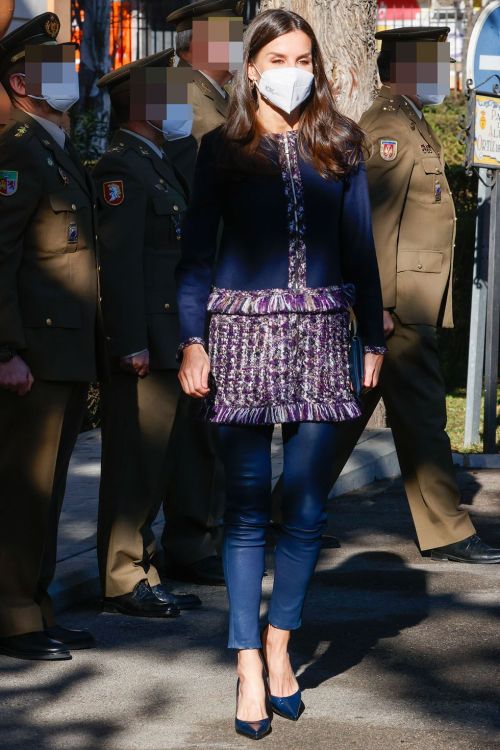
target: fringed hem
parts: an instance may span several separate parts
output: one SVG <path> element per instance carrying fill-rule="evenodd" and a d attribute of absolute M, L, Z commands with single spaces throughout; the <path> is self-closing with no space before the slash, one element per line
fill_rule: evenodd
<path fill-rule="evenodd" d="M 261 315 L 272 313 L 289 312 L 311 312 L 346 311 L 355 301 L 355 287 L 351 284 L 344 285 L 319 288 L 307 288 L 300 291 L 295 291 L 291 289 L 269 289 L 253 291 L 233 290 L 218 288 L 214 288 L 210 295 L 207 308 L 209 312 L 226 314 Z"/>
<path fill-rule="evenodd" d="M 292 422 L 338 422 L 349 421 L 360 417 L 362 413 L 359 404 L 354 401 L 323 404 L 307 403 L 291 404 L 257 407 L 230 407 L 222 405 L 211 405 L 207 407 L 206 417 L 211 423 L 227 424 L 232 423 L 252 425 L 259 425 L 280 424 Z"/>

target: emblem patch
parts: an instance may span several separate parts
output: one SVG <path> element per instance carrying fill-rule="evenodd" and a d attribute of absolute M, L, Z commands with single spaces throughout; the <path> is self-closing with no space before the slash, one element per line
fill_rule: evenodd
<path fill-rule="evenodd" d="M 105 202 L 109 205 L 116 206 L 122 204 L 124 200 L 124 190 L 123 181 L 119 180 L 117 181 L 108 181 L 103 183 L 103 193 Z"/>
<path fill-rule="evenodd" d="M 398 151 L 398 141 L 390 139 L 380 139 L 380 154 L 381 158 L 387 161 L 392 161 L 396 159 Z"/>
<path fill-rule="evenodd" d="M 60 23 L 58 19 L 55 15 L 51 15 L 45 23 L 44 26 L 47 35 L 53 39 L 57 38 L 60 28 Z"/>
<path fill-rule="evenodd" d="M 0 195 L 6 196 L 10 196 L 17 192 L 18 185 L 18 172 L 16 171 L 0 170 Z"/>

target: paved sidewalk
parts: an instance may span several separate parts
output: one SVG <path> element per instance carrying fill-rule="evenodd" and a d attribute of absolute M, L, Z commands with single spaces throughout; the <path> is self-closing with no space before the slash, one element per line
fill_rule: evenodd
<path fill-rule="evenodd" d="M 98 575 L 95 544 L 100 468 L 100 430 L 94 430 L 81 434 L 71 461 L 65 499 L 61 519 L 58 546 L 58 563 L 55 579 L 50 590 L 59 611 L 98 594 Z M 399 467 L 390 429 L 367 430 L 335 486 L 333 494 L 338 494 L 358 488 L 374 480 L 399 475 Z M 276 430 L 273 445 L 273 465 L 275 482 L 281 471 L 281 449 L 279 432 Z M 161 531 L 164 517 L 160 515 L 155 527 Z"/>
<path fill-rule="evenodd" d="M 384 480 L 330 501 L 329 530 L 340 537 L 342 549 L 323 551 L 304 614 L 303 628 L 293 639 L 292 653 L 307 710 L 297 724 L 276 717 L 271 735 L 260 743 L 267 750 L 500 750 L 500 566 L 480 566 L 434 563 L 421 557 L 414 542 L 412 525 L 400 480 Z M 0 747 L 4 750 L 234 750 L 250 747 L 250 742 L 233 734 L 235 680 L 232 655 L 225 650 L 227 605 L 224 588 L 188 587 L 203 596 L 204 608 L 165 622 L 99 614 L 96 602 L 61 615 L 61 623 L 90 628 L 99 640 L 98 650 L 75 653 L 72 662 L 38 664 L 0 658 Z M 500 471 L 459 471 L 464 500 L 485 539 L 500 546 Z M 272 576 L 265 578 L 265 599 L 269 596 Z"/>

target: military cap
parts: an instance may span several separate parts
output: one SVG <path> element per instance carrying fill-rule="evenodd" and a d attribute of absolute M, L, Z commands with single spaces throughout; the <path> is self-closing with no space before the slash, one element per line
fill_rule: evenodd
<path fill-rule="evenodd" d="M 171 13 L 166 19 L 169 24 L 175 25 L 176 31 L 179 32 L 192 29 L 193 20 L 200 20 L 215 16 L 228 16 L 243 17 L 245 5 L 245 0 L 195 0 L 197 1 L 178 9 Z"/>
<path fill-rule="evenodd" d="M 26 45 L 55 44 L 60 28 L 60 21 L 57 15 L 53 13 L 47 12 L 37 16 L 8 34 L 0 40 L 0 75 L 3 75 L 11 66 L 24 57 Z"/>
<path fill-rule="evenodd" d="M 173 49 L 170 48 L 137 60 L 111 71 L 98 80 L 97 84 L 99 88 L 107 88 L 112 97 L 127 90 L 130 85 L 130 75 L 132 70 L 141 68 L 154 67 L 172 67 L 175 53 Z"/>
<path fill-rule="evenodd" d="M 403 42 L 446 42 L 450 29 L 449 27 L 418 27 L 402 27 L 380 31 L 375 34 L 375 38 L 382 41 L 381 53 L 392 52 L 396 44 Z M 449 62 L 457 62 L 452 57 Z"/>

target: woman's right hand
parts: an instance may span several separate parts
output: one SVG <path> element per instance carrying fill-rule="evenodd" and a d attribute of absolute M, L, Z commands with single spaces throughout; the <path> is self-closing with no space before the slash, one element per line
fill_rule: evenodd
<path fill-rule="evenodd" d="M 208 386 L 208 377 L 210 370 L 210 360 L 203 346 L 199 344 L 192 344 L 184 348 L 182 362 L 178 376 L 183 390 L 186 394 L 195 398 L 204 398 L 209 394 L 210 390 Z"/>

